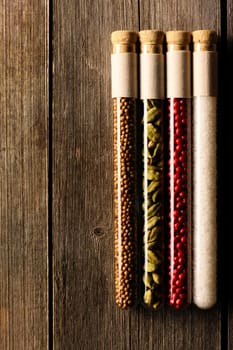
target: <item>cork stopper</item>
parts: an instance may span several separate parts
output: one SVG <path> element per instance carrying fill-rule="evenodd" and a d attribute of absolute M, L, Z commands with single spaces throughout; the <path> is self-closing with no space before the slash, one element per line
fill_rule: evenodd
<path fill-rule="evenodd" d="M 111 36 L 111 40 L 113 47 L 113 53 L 121 53 L 132 52 L 136 52 L 136 46 L 138 39 L 138 33 L 134 31 L 124 30 L 120 30 L 122 31 L 116 31 L 112 32 Z"/>
<path fill-rule="evenodd" d="M 186 31 L 167 31 L 166 34 L 167 47 L 169 51 L 184 50 L 189 50 L 189 46 L 191 41 L 191 33 Z"/>
<path fill-rule="evenodd" d="M 212 30 L 197 30 L 192 33 L 194 46 L 194 51 L 215 51 L 216 49 L 217 39 L 217 35 L 216 31 Z"/>
<path fill-rule="evenodd" d="M 163 31 L 157 30 L 144 30 L 139 32 L 139 37 L 141 45 L 140 44 L 141 52 L 146 53 L 162 53 L 163 51 L 163 47 L 164 39 L 165 35 Z"/>

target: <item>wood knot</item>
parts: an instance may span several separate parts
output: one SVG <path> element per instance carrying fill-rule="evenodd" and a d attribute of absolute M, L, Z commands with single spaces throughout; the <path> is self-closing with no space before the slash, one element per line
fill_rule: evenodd
<path fill-rule="evenodd" d="M 94 230 L 94 235 L 98 237 L 102 237 L 105 233 L 105 229 L 102 227 L 96 227 Z"/>

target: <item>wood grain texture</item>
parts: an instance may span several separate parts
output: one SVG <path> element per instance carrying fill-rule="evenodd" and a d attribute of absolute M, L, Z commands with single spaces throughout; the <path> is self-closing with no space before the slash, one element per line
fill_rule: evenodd
<path fill-rule="evenodd" d="M 165 31 L 172 30 L 183 30 L 192 31 L 200 29 L 214 29 L 221 35 L 220 21 L 221 11 L 220 13 L 221 4 L 221 0 L 211 0 L 204 2 L 200 0 L 180 1 L 175 1 L 169 0 L 165 2 L 161 0 L 157 1 L 147 0 L 149 1 L 139 0 L 140 6 L 140 30 L 149 29 L 160 29 Z"/>
<path fill-rule="evenodd" d="M 0 103 L 1 109 L 0 132 L 0 269 L 0 348 L 6 350 L 47 349 L 48 334 L 47 263 L 47 129 L 48 103 L 47 96 L 48 84 L 47 74 L 48 42 L 48 20 L 47 1 L 25 0 L 19 1 L 2 1 L 0 5 L 0 33 L 1 37 L 0 50 Z"/>
<path fill-rule="evenodd" d="M 225 101 L 227 110 L 228 111 L 227 115 L 229 116 L 225 121 L 226 127 L 224 149 L 227 153 L 231 161 L 226 167 L 226 172 L 225 172 L 227 180 L 225 191 L 227 194 L 225 203 L 231 203 L 231 199 L 233 194 L 233 186 L 232 182 L 233 174 L 233 166 L 232 162 L 233 156 L 233 142 L 232 135 L 233 123 L 232 114 L 233 114 L 232 97 L 233 66 L 232 64 L 233 60 L 233 5 L 232 1 L 228 0 L 227 3 L 227 58 L 226 77 L 227 77 L 225 82 L 227 87 L 228 87 Z M 232 255 L 233 238 L 231 230 L 229 230 L 229 222 L 231 222 L 232 214 L 232 205 L 229 205 L 226 210 L 226 232 L 228 232 L 228 256 L 226 268 L 227 289 L 228 293 L 228 350 L 233 349 L 233 281 L 232 277 L 233 267 L 233 253 Z"/>
<path fill-rule="evenodd" d="M 131 311 L 123 312 L 117 309 L 114 300 L 113 244 L 113 137 L 112 104 L 110 94 L 110 32 L 119 29 L 141 29 L 156 28 L 165 30 L 174 29 L 183 29 L 192 30 L 204 28 L 214 28 L 220 35 L 220 1 L 215 0 L 204 3 L 200 0 L 184 1 L 139 1 L 139 8 L 137 1 L 93 1 L 54 0 L 53 15 L 54 20 L 53 57 L 54 74 L 53 79 L 53 241 L 54 254 L 53 267 L 54 305 L 54 349 L 64 349 L 155 350 L 187 350 L 191 349 L 206 350 L 221 349 L 221 304 L 209 311 L 201 311 L 193 306 L 187 311 L 177 312 L 166 309 L 152 313 L 139 307 Z M 138 10 L 140 10 L 140 25 Z"/>
<path fill-rule="evenodd" d="M 160 315 L 151 315 L 147 320 L 148 326 L 144 327 L 145 323 L 145 318 L 143 314 L 139 313 L 139 320 L 136 321 L 141 332 L 140 340 L 149 339 L 153 339 L 147 349 L 181 349 L 197 349 L 201 350 L 208 349 L 221 349 L 221 301 L 218 306 L 208 311 L 202 311 L 193 306 L 188 310 L 181 313 L 171 311 L 166 307 Z M 140 0 L 140 30 L 151 28 L 166 30 L 186 30 L 191 31 L 199 29 L 207 29 L 211 28 L 215 30 L 221 35 L 220 18 L 220 1 L 214 0 L 206 2 L 194 0 L 188 1 L 146 1 Z M 142 349 L 143 343 L 139 343 L 138 349 Z"/>
<path fill-rule="evenodd" d="M 110 65 L 110 55 L 111 51 L 110 36 L 112 31 L 121 28 L 138 29 L 138 1 L 96 1 L 54 0 L 54 76 L 53 147 L 53 194 L 54 202 L 53 213 L 54 281 L 54 349 L 104 349 L 129 349 L 131 341 L 130 328 L 131 316 L 129 312 L 124 313 L 117 309 L 114 300 L 113 241 L 113 135 Z"/>

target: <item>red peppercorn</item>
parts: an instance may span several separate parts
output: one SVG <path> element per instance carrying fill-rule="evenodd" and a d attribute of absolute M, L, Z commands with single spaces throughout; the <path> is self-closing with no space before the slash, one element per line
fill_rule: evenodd
<path fill-rule="evenodd" d="M 181 299 L 177 299 L 176 302 L 176 306 L 178 306 L 178 307 L 182 304 L 182 300 Z"/>
<path fill-rule="evenodd" d="M 183 251 L 179 251 L 177 255 L 179 258 L 184 258 L 184 252 Z M 181 237 L 181 242 L 183 238 L 184 237 Z M 183 267 L 181 266 L 180 266 L 181 268 Z"/>
<path fill-rule="evenodd" d="M 183 244 L 181 243 L 177 243 L 176 246 L 177 251 L 178 250 L 182 250 L 183 246 Z"/>
<path fill-rule="evenodd" d="M 181 237 L 181 241 L 184 245 L 187 241 L 187 237 L 185 235 Z"/>
<path fill-rule="evenodd" d="M 175 170 L 175 171 L 177 174 L 181 174 L 182 172 L 182 168 L 181 167 L 177 167 Z"/>
<path fill-rule="evenodd" d="M 186 258 L 180 258 L 179 257 L 178 262 L 180 265 L 184 265 L 185 259 Z M 184 268 L 185 268 L 185 267 L 184 266 Z"/>
<path fill-rule="evenodd" d="M 182 283 L 178 278 L 175 282 L 175 285 L 179 287 L 180 285 L 181 287 Z"/>
<path fill-rule="evenodd" d="M 180 273 L 179 275 L 179 279 L 182 280 L 184 280 L 186 276 L 185 273 Z"/>
<path fill-rule="evenodd" d="M 187 137 L 188 133 L 188 113 L 190 109 L 189 104 L 185 99 L 173 98 L 175 99 L 169 99 L 168 108 L 170 112 L 169 126 L 170 128 L 170 136 L 169 145 L 173 144 L 172 149 L 170 149 L 169 170 L 169 191 L 174 190 L 170 197 L 170 202 L 171 208 L 174 208 L 170 215 L 170 220 L 173 216 L 173 227 L 170 226 L 171 234 L 169 246 L 170 255 L 169 258 L 170 267 L 169 282 L 169 304 L 177 309 L 184 307 L 188 302 L 188 277 L 187 265 L 188 257 L 187 238 L 188 232 L 187 228 L 188 208 L 188 197 L 187 190 L 188 186 L 187 182 L 188 176 L 188 166 L 187 159 L 188 151 L 187 147 L 188 143 Z M 171 174 L 173 174 L 173 178 L 171 178 Z"/>
<path fill-rule="evenodd" d="M 183 223 L 185 221 L 185 217 L 182 215 L 178 217 L 178 221 L 179 223 Z"/>
<path fill-rule="evenodd" d="M 185 181 L 186 183 L 187 179 L 187 175 L 186 174 L 182 174 L 181 177 L 182 181 Z"/>

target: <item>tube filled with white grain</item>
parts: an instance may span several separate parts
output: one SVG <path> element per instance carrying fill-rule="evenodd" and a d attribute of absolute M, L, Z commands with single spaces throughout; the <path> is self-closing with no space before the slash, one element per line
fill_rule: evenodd
<path fill-rule="evenodd" d="M 209 30 L 199 30 L 193 32 L 193 41 L 194 45 L 193 60 L 193 178 L 193 283 L 193 301 L 199 308 L 206 309 L 210 308 L 216 303 L 217 295 L 217 285 L 216 281 L 217 267 L 217 236 L 216 213 L 216 126 L 217 92 L 217 54 L 216 49 L 217 35 L 215 31 Z"/>

